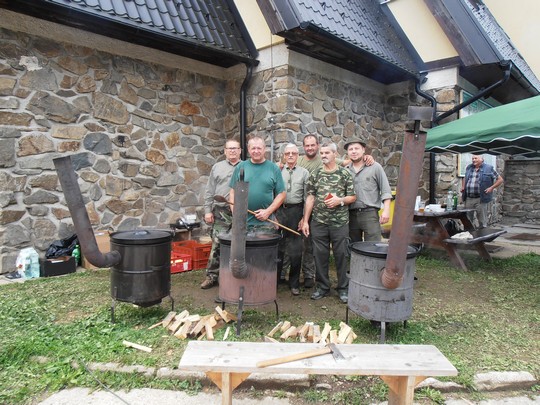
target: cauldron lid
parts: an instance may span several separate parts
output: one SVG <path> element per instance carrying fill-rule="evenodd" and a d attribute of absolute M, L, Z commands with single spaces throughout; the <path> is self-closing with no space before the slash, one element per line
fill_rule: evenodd
<path fill-rule="evenodd" d="M 281 237 L 279 234 L 271 233 L 252 233 L 248 232 L 246 235 L 246 246 L 270 246 L 278 244 Z M 228 233 L 222 233 L 218 235 L 220 242 L 230 246 L 232 238 L 232 234 Z"/>
<path fill-rule="evenodd" d="M 388 243 L 376 242 L 371 242 L 356 242 L 351 245 L 351 250 L 356 253 L 365 256 L 380 258 L 386 258 L 388 251 Z M 409 245 L 407 249 L 407 259 L 415 257 L 419 252 L 417 248 Z"/>
<path fill-rule="evenodd" d="M 162 230 L 157 230 L 137 229 L 139 230 L 121 231 L 111 234 L 111 241 L 118 243 L 121 243 L 133 245 L 145 245 L 151 243 L 161 243 L 173 240 L 172 239 L 172 235 L 170 232 Z"/>

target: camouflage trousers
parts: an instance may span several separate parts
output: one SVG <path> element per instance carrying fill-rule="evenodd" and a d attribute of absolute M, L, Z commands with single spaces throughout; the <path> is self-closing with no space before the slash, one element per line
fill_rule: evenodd
<path fill-rule="evenodd" d="M 232 215 L 230 211 L 222 208 L 214 209 L 214 223 L 211 230 L 212 246 L 207 265 L 206 275 L 218 280 L 220 264 L 220 247 L 219 236 L 220 234 L 229 232 L 232 225 Z"/>

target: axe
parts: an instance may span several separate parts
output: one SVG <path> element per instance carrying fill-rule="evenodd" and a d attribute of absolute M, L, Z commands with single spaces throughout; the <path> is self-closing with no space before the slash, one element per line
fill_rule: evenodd
<path fill-rule="evenodd" d="M 261 361 L 256 364 L 256 366 L 261 368 L 264 367 L 286 363 L 294 361 L 318 356 L 331 353 L 336 361 L 339 360 L 344 360 L 344 357 L 337 347 L 334 343 L 330 343 L 322 348 L 308 351 L 268 360 Z"/>

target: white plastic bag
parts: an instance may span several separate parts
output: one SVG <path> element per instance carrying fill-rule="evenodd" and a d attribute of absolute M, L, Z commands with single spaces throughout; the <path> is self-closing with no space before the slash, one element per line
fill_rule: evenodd
<path fill-rule="evenodd" d="M 32 247 L 21 249 L 21 250 L 16 260 L 16 264 L 17 270 L 19 274 L 22 278 L 38 278 L 40 275 L 39 260 L 39 256 L 35 249 Z"/>

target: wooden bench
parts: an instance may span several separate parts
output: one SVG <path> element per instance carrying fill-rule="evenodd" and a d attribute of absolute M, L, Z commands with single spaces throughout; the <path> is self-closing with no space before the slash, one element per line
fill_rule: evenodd
<path fill-rule="evenodd" d="M 485 228 L 469 232 L 474 237 L 467 239 L 456 239 L 448 238 L 444 239 L 445 243 L 451 244 L 459 246 L 462 245 L 475 247 L 480 256 L 485 260 L 491 261 L 491 257 L 485 246 L 485 242 L 491 242 L 499 236 L 508 232 L 505 230 L 501 230 L 490 228 Z"/>
<path fill-rule="evenodd" d="M 413 403 L 414 389 L 424 379 L 431 376 L 457 376 L 457 370 L 434 345 L 389 345 L 367 344 L 345 344 L 337 345 L 345 360 L 337 360 L 330 354 L 262 368 L 255 366 L 259 361 L 297 354 L 324 347 L 322 344 L 304 343 L 278 343 L 190 341 L 180 361 L 179 369 L 185 371 L 201 371 L 220 388 L 222 395 L 222 404 L 232 404 L 232 391 L 253 373 L 280 374 L 362 375 L 378 375 L 390 387 L 388 405 L 409 405 Z"/>

